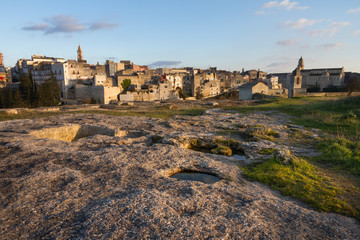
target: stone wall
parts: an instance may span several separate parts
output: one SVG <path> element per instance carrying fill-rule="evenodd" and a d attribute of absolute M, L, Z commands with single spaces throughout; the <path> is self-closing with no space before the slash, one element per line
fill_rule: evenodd
<path fill-rule="evenodd" d="M 101 104 L 107 104 L 112 100 L 117 100 L 117 97 L 120 93 L 121 89 L 118 87 L 94 86 L 96 87 L 77 84 L 76 87 L 76 100 L 89 100 L 93 97 L 96 101 L 100 101 Z"/>

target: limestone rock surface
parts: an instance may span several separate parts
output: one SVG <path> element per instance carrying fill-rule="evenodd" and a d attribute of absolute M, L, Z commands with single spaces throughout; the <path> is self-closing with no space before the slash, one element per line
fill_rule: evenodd
<path fill-rule="evenodd" d="M 283 126 L 287 124 L 287 117 L 257 113 L 246 115 L 218 110 L 209 110 L 201 116 L 179 116 L 165 120 L 141 117 L 111 116 L 91 114 L 70 114 L 53 117 L 0 122 L 0 239 L 7 239 L 360 239 L 360 226 L 357 220 L 336 214 L 319 212 L 298 201 L 280 194 L 261 184 L 244 180 L 240 166 L 264 158 L 257 151 L 262 148 L 283 148 L 287 142 L 288 129 Z M 180 139 L 204 138 L 212 139 L 218 136 L 224 129 L 235 135 L 228 136 L 240 142 L 239 146 L 248 160 L 244 161 L 235 158 L 182 148 L 175 142 Z M 264 140 L 254 142 L 244 141 L 241 134 L 248 125 L 262 124 L 281 133 L 277 144 Z M 32 133 L 53 128 L 58 129 L 65 126 L 87 126 L 88 132 L 71 141 L 66 141 Z M 211 184 L 194 181 L 183 181 L 169 177 L 182 170 L 208 172 L 220 177 L 221 181 Z M 314 154 L 312 150 L 305 151 L 303 146 L 297 147 L 292 146 L 291 152 Z"/>

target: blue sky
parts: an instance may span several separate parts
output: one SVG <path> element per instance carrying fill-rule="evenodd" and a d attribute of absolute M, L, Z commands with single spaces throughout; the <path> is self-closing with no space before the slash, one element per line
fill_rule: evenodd
<path fill-rule="evenodd" d="M 306 68 L 320 68 L 345 67 L 346 71 L 360 71 L 360 0 L 331 1 L 319 0 L 300 0 L 296 1 L 284 0 L 275 1 L 253 0 L 110 0 L 95 1 L 65 0 L 60 1 L 38 0 L 29 1 L 11 0 L 1 0 L 2 30 L 3 35 L 0 39 L 0 50 L 4 55 L 5 66 L 13 66 L 18 58 L 29 58 L 34 54 L 75 59 L 78 43 L 83 48 L 85 58 L 90 63 L 104 63 L 107 58 L 115 61 L 130 60 L 139 65 L 149 65 L 160 60 L 163 67 L 176 67 L 191 66 L 199 68 L 206 68 L 213 66 L 226 70 L 259 69 L 270 72 L 286 72 L 295 69 L 298 59 L 303 56 Z"/>

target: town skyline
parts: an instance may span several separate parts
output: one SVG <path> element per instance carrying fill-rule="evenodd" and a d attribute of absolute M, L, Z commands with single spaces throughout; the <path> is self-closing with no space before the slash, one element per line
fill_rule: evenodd
<path fill-rule="evenodd" d="M 84 57 L 90 64 L 103 63 L 107 60 L 118 62 L 122 60 L 130 60 L 140 65 L 148 65 L 153 68 L 158 67 L 187 67 L 204 68 L 215 67 L 232 71 L 244 69 L 260 69 L 267 72 L 288 72 L 294 70 L 297 59 L 302 55 L 306 61 L 306 68 L 322 68 L 345 67 L 346 71 L 360 72 L 360 68 L 357 62 L 360 54 L 358 46 L 360 35 L 360 6 L 357 1 L 335 2 L 285 1 L 254 1 L 250 2 L 230 1 L 222 4 L 218 1 L 198 1 L 194 3 L 183 1 L 179 3 L 164 1 L 134 1 L 127 3 L 120 1 L 106 1 L 102 3 L 89 3 L 84 1 L 53 3 L 51 8 L 40 1 L 22 3 L 22 8 L 18 8 L 18 1 L 4 1 L 3 6 L 6 10 L 3 17 L 9 21 L 4 29 L 8 36 L 2 39 L 1 51 L 4 55 L 4 64 L 8 67 L 14 66 L 17 60 L 36 54 L 67 59 L 77 59 L 74 50 L 80 44 L 84 50 Z M 28 11 L 33 13 L 30 18 Z"/>

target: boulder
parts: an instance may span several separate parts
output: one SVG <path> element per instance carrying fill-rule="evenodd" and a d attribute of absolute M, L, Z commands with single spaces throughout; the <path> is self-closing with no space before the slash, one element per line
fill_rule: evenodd
<path fill-rule="evenodd" d="M 217 148 L 211 150 L 212 153 L 224 155 L 228 156 L 232 156 L 232 151 L 230 147 L 224 146 L 220 146 L 216 147 Z"/>
<path fill-rule="evenodd" d="M 293 155 L 292 155 L 289 149 L 275 149 L 274 154 L 274 156 L 277 162 L 284 165 L 290 165 L 297 161 L 297 157 Z"/>

